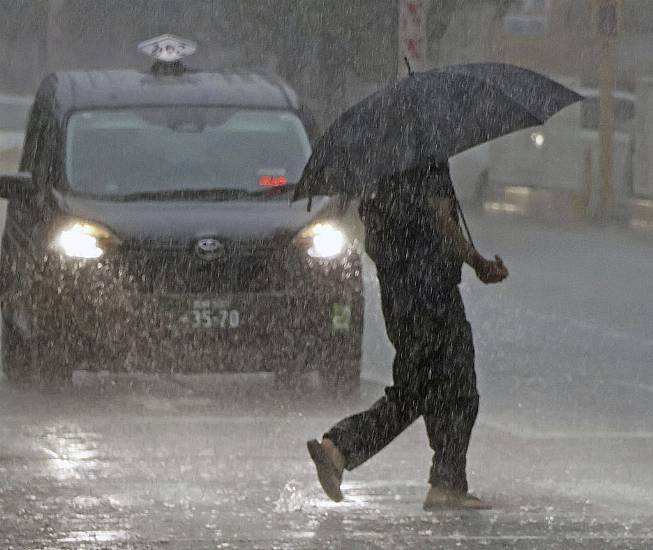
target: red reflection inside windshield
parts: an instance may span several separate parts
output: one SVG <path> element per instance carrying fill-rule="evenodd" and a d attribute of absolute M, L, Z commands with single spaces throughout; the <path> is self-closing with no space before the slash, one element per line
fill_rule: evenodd
<path fill-rule="evenodd" d="M 287 185 L 287 178 L 284 176 L 275 176 L 263 175 L 259 178 L 258 185 L 264 187 L 281 187 Z"/>

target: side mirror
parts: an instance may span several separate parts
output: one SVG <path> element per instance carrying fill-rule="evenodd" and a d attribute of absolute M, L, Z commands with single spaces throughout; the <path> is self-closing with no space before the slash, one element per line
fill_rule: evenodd
<path fill-rule="evenodd" d="M 14 174 L 0 175 L 0 197 L 9 200 L 24 200 L 32 195 L 35 189 L 31 172 L 21 172 Z"/>

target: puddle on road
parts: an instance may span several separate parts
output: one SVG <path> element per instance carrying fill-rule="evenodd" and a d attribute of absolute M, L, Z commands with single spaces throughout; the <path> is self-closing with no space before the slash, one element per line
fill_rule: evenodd
<path fill-rule="evenodd" d="M 132 538 L 129 532 L 122 530 L 90 530 L 86 531 L 73 531 L 66 536 L 59 539 L 59 542 L 68 543 L 99 542 L 107 543 L 114 542 L 121 542 L 129 540 Z"/>

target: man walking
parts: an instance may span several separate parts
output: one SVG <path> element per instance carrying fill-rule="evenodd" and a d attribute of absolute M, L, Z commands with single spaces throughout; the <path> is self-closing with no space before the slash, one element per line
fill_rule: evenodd
<path fill-rule="evenodd" d="M 508 277 L 508 272 L 498 255 L 494 261 L 484 259 L 465 238 L 458 222 L 457 202 L 447 165 L 439 165 L 411 171 L 379 181 L 376 194 L 361 201 L 360 212 L 366 231 L 366 251 L 376 264 L 387 334 L 396 351 L 393 366 L 393 386 L 386 388 L 385 395 L 365 411 L 342 420 L 325 433 L 321 442 L 313 440 L 306 444 L 316 466 L 319 480 L 327 495 L 335 501 L 342 501 L 341 483 L 343 471 L 355 468 L 380 451 L 421 415 L 424 419 L 431 448 L 434 452 L 429 481 L 431 486 L 424 504 L 425 509 L 448 507 L 475 509 L 488 507 L 480 499 L 468 493 L 466 473 L 466 454 L 478 407 L 472 335 L 458 287 L 463 262 L 469 264 L 483 283 L 497 283 Z"/>

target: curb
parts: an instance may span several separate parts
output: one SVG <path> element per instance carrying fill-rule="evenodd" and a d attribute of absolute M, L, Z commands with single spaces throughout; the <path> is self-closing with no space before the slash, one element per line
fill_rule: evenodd
<path fill-rule="evenodd" d="M 586 219 L 587 204 L 578 193 L 560 189 L 552 189 L 513 185 L 506 186 L 494 185 L 485 189 L 483 194 L 482 207 L 486 213 L 499 213 L 510 214 L 548 221 L 565 221 L 574 222 Z"/>
<path fill-rule="evenodd" d="M 597 216 L 594 207 L 587 196 L 577 192 L 560 189 L 540 188 L 513 185 L 509 186 L 489 186 L 484 191 L 481 203 L 482 210 L 488 214 L 505 214 L 543 221 L 560 223 L 597 222 L 605 222 L 606 218 Z M 608 218 L 625 227 L 653 235 L 653 200 L 640 198 L 631 198 L 615 206 Z"/>
<path fill-rule="evenodd" d="M 632 229 L 649 232 L 653 235 L 653 200 L 637 198 L 630 201 L 630 208 L 629 225 Z"/>

